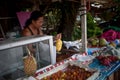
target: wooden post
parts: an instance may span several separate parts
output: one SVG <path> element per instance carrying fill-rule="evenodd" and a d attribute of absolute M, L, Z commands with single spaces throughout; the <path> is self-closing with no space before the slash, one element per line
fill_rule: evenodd
<path fill-rule="evenodd" d="M 81 9 L 82 7 L 81 16 L 81 21 L 82 35 L 82 48 L 83 52 L 87 53 L 87 29 L 86 24 L 87 26 L 86 13 L 86 0 L 81 0 L 81 7 L 82 5 Z"/>

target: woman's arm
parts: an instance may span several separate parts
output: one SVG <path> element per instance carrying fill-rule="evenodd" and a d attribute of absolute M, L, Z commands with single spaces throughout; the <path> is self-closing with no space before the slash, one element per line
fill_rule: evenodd
<path fill-rule="evenodd" d="M 26 37 L 24 36 L 28 37 L 26 36 L 32 36 L 30 32 L 28 31 L 30 30 L 24 29 L 22 32 L 22 36 Z M 28 44 L 27 46 L 31 53 L 34 54 L 35 53 L 35 49 L 33 48 L 33 44 Z"/>
<path fill-rule="evenodd" d="M 56 41 L 57 40 L 62 38 L 62 33 L 57 34 L 56 37 L 55 35 L 53 39 Z"/>

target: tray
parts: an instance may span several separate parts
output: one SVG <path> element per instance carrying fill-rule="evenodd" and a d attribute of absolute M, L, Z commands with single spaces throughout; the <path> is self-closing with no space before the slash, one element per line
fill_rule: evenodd
<path fill-rule="evenodd" d="M 53 65 L 50 65 L 46 67 L 39 70 L 37 70 L 35 78 L 38 80 L 40 80 L 45 77 L 49 76 L 59 71 L 66 69 L 71 63 L 71 62 L 74 63 L 72 62 L 77 61 L 77 59 L 72 57 L 69 58 L 64 60 Z M 98 77 L 99 73 L 99 71 L 95 71 L 91 76 L 86 79 L 87 80 L 94 80 Z M 73 63 L 73 65 L 74 65 L 74 64 Z M 79 65 L 78 64 L 78 66 L 79 66 Z"/>

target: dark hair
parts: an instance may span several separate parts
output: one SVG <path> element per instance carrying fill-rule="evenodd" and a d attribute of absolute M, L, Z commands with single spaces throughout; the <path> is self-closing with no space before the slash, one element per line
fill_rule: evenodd
<path fill-rule="evenodd" d="M 35 10 L 37 11 L 33 11 L 31 14 L 29 19 L 27 19 L 27 21 L 25 23 L 25 27 L 28 27 L 32 22 L 32 20 L 36 20 L 40 17 L 43 17 L 45 15 L 43 14 L 39 11 Z"/>

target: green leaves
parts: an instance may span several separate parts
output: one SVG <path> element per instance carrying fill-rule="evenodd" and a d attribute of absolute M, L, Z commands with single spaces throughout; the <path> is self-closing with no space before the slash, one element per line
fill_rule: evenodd
<path fill-rule="evenodd" d="M 75 40 L 81 39 L 81 28 L 80 28 L 76 26 L 75 26 L 73 30 L 72 37 L 73 42 Z"/>
<path fill-rule="evenodd" d="M 97 23 L 95 23 L 93 18 L 91 14 L 89 13 L 87 13 L 87 36 L 88 38 L 97 36 L 101 34 L 102 33 L 102 29 L 100 29 L 97 25 Z"/>

